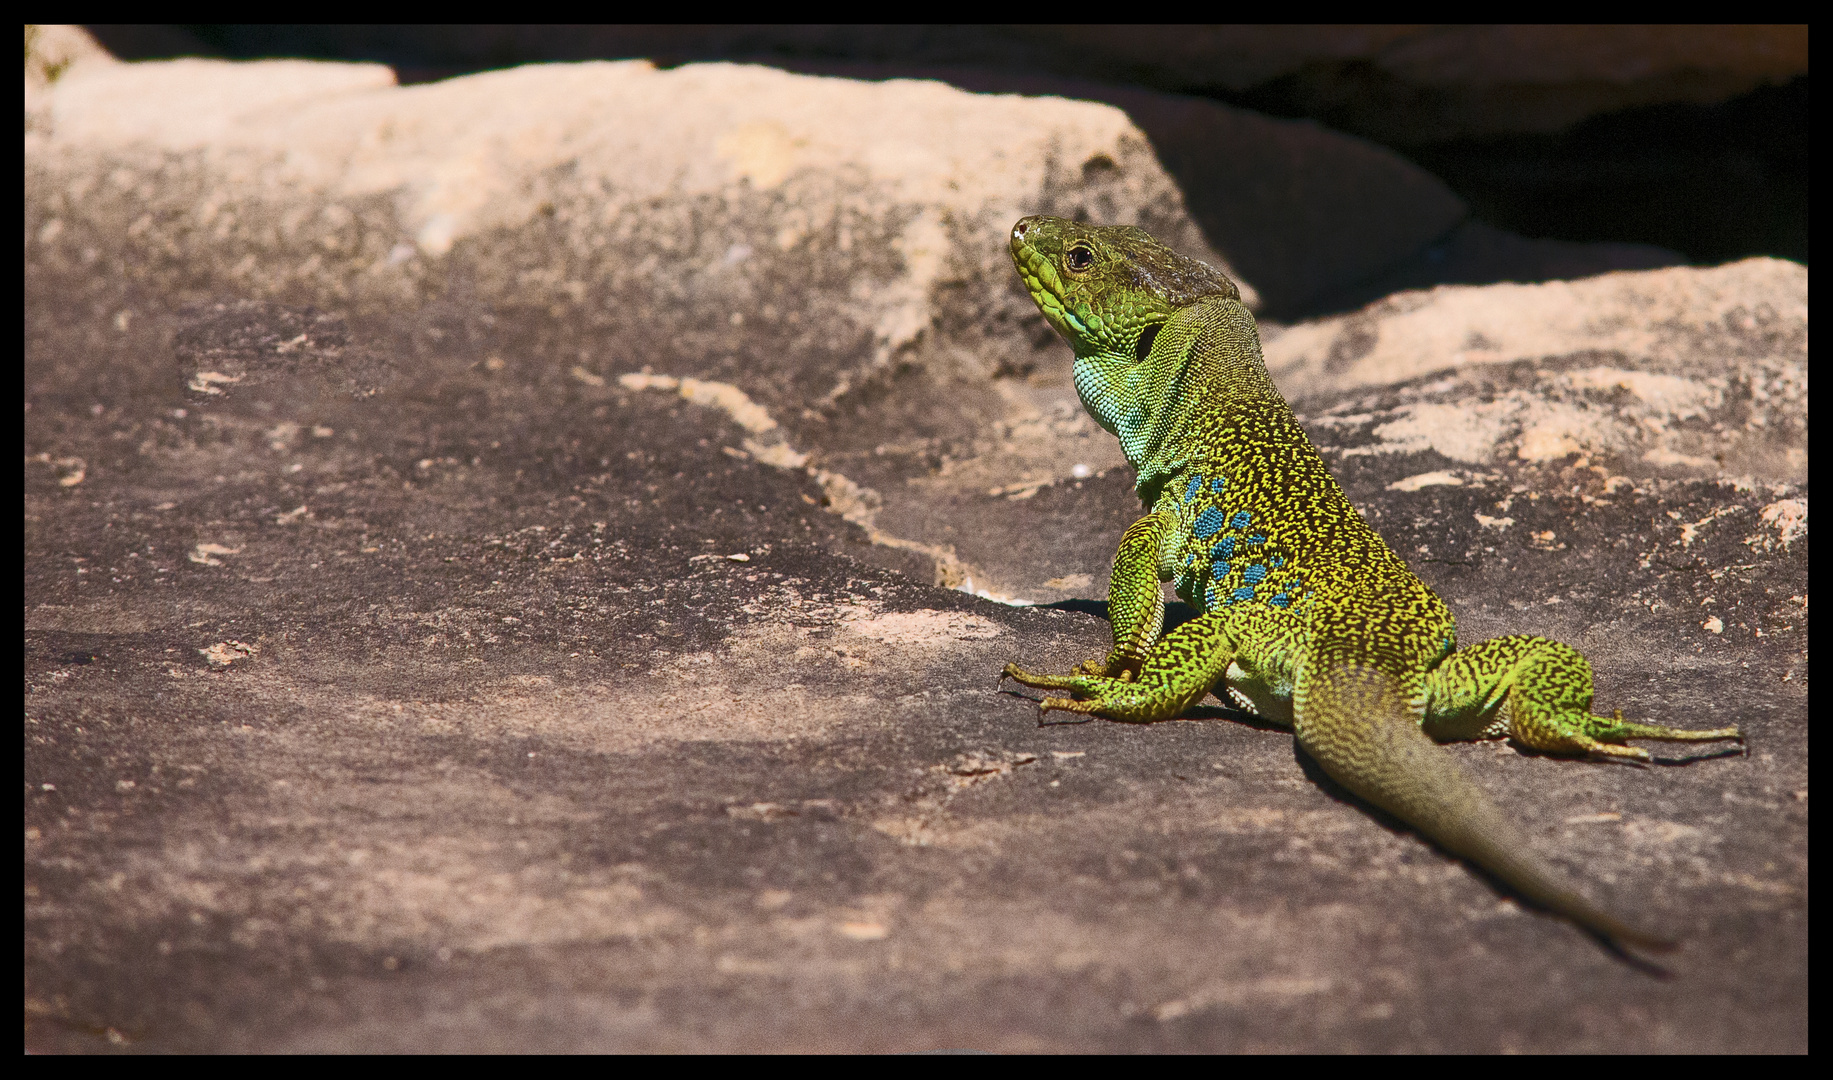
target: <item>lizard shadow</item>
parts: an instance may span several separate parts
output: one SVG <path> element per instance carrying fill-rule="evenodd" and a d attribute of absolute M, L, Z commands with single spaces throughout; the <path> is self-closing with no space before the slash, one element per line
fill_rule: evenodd
<path fill-rule="evenodd" d="M 1350 791 L 1331 777 L 1300 747 L 1295 738 L 1292 748 L 1295 761 L 1304 775 L 1328 797 L 1356 808 L 1382 827 L 1393 833 L 1410 835 L 1417 838 L 1442 855 L 1459 863 L 1498 894 L 1526 909 L 1550 916 L 1582 932 L 1615 958 L 1646 975 L 1661 980 L 1674 979 L 1674 973 L 1668 968 L 1632 951 L 1610 936 L 1571 921 L 1552 909 L 1526 896 L 1479 864 L 1448 850 L 1403 820 Z"/>
<path fill-rule="evenodd" d="M 1138 726 L 1211 720 L 1227 720 L 1264 731 L 1291 735 L 1291 728 L 1257 715 L 1222 705 L 1199 705 L 1192 706 L 1176 716 L 1160 720 L 1131 722 Z M 1104 718 L 1088 715 L 1072 719 L 1056 720 L 1041 717 L 1038 721 L 1038 727 L 1085 724 Z M 1005 688 L 998 693 L 1035 703 L 1039 701 L 1021 688 Z"/>
<path fill-rule="evenodd" d="M 1361 798 L 1330 777 L 1293 739 L 1291 750 L 1302 773 L 1328 797 L 1355 807 L 1389 832 L 1414 835 L 1442 854 L 1459 862 L 1498 893 L 1523 907 L 1561 919 L 1593 939 L 1603 949 L 1627 965 L 1656 979 L 1673 979 L 1673 971 L 1634 952 L 1607 935 L 1564 919 L 1556 912 L 1527 897 L 1478 864 L 1448 850 L 1395 815 Z M 1224 719 L 1258 729 L 1291 734 L 1291 726 L 1275 723 L 1257 715 L 1226 706 L 1195 705 L 1165 722 Z M 1651 764 L 1673 766 L 1744 754 L 1747 750 L 1741 745 L 1674 757 L 1656 757 Z M 1073 599 L 1039 606 L 1108 618 L 1107 604 L 1103 601 Z M 1187 604 L 1176 602 L 1167 604 L 1163 632 L 1168 632 L 1199 614 Z M 1554 757 L 1511 742 L 1518 754 Z M 1093 717 L 1053 723 L 1085 723 Z M 1053 722 L 1040 718 L 1040 726 L 1048 726 Z M 1017 691 L 1005 691 L 1022 697 Z"/>
<path fill-rule="evenodd" d="M 1109 621 L 1108 606 L 1105 601 L 1081 598 L 1074 598 L 1036 606 L 1042 609 L 1063 611 L 1091 615 L 1104 621 Z"/>
<path fill-rule="evenodd" d="M 1524 745 L 1511 738 L 1508 745 L 1518 754 L 1525 757 L 1543 758 L 1560 762 L 1571 762 L 1575 761 L 1592 764 L 1633 768 L 1646 768 L 1655 766 L 1678 767 L 1722 758 L 1748 756 L 1748 748 L 1742 741 L 1735 745 L 1674 756 L 1659 756 L 1652 749 L 1650 761 L 1643 762 L 1615 757 L 1590 759 L 1538 749 Z"/>
<path fill-rule="evenodd" d="M 1040 609 L 1065 611 L 1091 615 L 1104 621 L 1110 621 L 1107 601 L 1078 598 L 1037 605 Z M 1200 614 L 1195 609 L 1181 601 L 1171 601 L 1166 604 L 1164 622 L 1161 633 L 1167 633 Z"/>

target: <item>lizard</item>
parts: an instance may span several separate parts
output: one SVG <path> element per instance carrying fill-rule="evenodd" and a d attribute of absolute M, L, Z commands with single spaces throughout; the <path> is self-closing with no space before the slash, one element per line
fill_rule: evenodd
<path fill-rule="evenodd" d="M 1205 263 L 1176 253 L 1136 226 L 1098 227 L 1058 218 L 1031 215 L 1013 226 L 1009 250 L 1023 285 L 1047 321 L 1073 347 L 1075 389 L 1093 420 L 1119 438 L 1145 512 L 1120 538 L 1107 593 L 1114 647 L 1063 675 L 1036 674 L 1009 662 L 1000 676 L 1054 694 L 1040 701 L 1040 716 L 1056 710 L 1143 724 L 1175 717 L 1210 693 L 1295 734 L 1298 745 L 1336 782 L 1542 907 L 1611 942 L 1662 952 L 1676 943 L 1604 910 L 1533 850 L 1522 830 L 1437 747 L 1437 742 L 1508 737 L 1533 751 L 1639 764 L 1652 758 L 1627 740 L 1742 740 L 1737 727 L 1689 730 L 1594 715 L 1592 668 L 1575 648 L 1542 636 L 1508 635 L 1458 649 L 1454 614 L 1357 512 L 1272 380 L 1262 357 L 1258 329 L 1233 280 Z M 1165 633 L 1164 581 L 1199 614 Z"/>

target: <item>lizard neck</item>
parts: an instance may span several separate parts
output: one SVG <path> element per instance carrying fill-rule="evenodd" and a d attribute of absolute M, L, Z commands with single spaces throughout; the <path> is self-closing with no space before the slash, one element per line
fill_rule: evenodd
<path fill-rule="evenodd" d="M 1264 367 L 1256 326 L 1250 313 L 1235 299 L 1216 297 L 1181 310 L 1160 330 L 1147 356 L 1140 360 L 1099 355 L 1077 358 L 1075 382 L 1084 405 L 1099 424 L 1119 437 L 1124 454 L 1137 471 L 1136 490 L 1145 505 L 1154 505 L 1163 486 L 1204 453 L 1200 433 L 1220 419 L 1227 428 L 1231 417 L 1265 416 L 1269 411 L 1290 419 L 1290 411 Z"/>

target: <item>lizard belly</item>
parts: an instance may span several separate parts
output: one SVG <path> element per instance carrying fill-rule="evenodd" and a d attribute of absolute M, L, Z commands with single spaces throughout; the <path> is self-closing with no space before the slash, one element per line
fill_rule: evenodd
<path fill-rule="evenodd" d="M 1269 673 L 1244 669 L 1239 661 L 1231 662 L 1224 675 L 1224 694 L 1218 694 L 1229 704 L 1260 718 L 1287 728 L 1293 726 L 1292 689 L 1289 681 L 1269 677 Z"/>

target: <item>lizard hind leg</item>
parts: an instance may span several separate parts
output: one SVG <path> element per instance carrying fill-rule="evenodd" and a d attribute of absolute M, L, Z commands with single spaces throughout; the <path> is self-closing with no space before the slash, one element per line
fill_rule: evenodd
<path fill-rule="evenodd" d="M 1630 738 L 1678 741 L 1706 741 L 1743 738 L 1737 727 L 1691 730 L 1625 720 L 1618 709 L 1609 718 L 1592 714 L 1593 684 L 1590 663 L 1573 647 L 1541 637 L 1511 635 L 1472 645 L 1450 656 L 1428 677 L 1428 727 L 1469 728 L 1460 718 L 1495 717 L 1482 733 L 1506 734 L 1530 749 L 1633 763 L 1651 762 L 1649 752 L 1626 744 Z"/>

